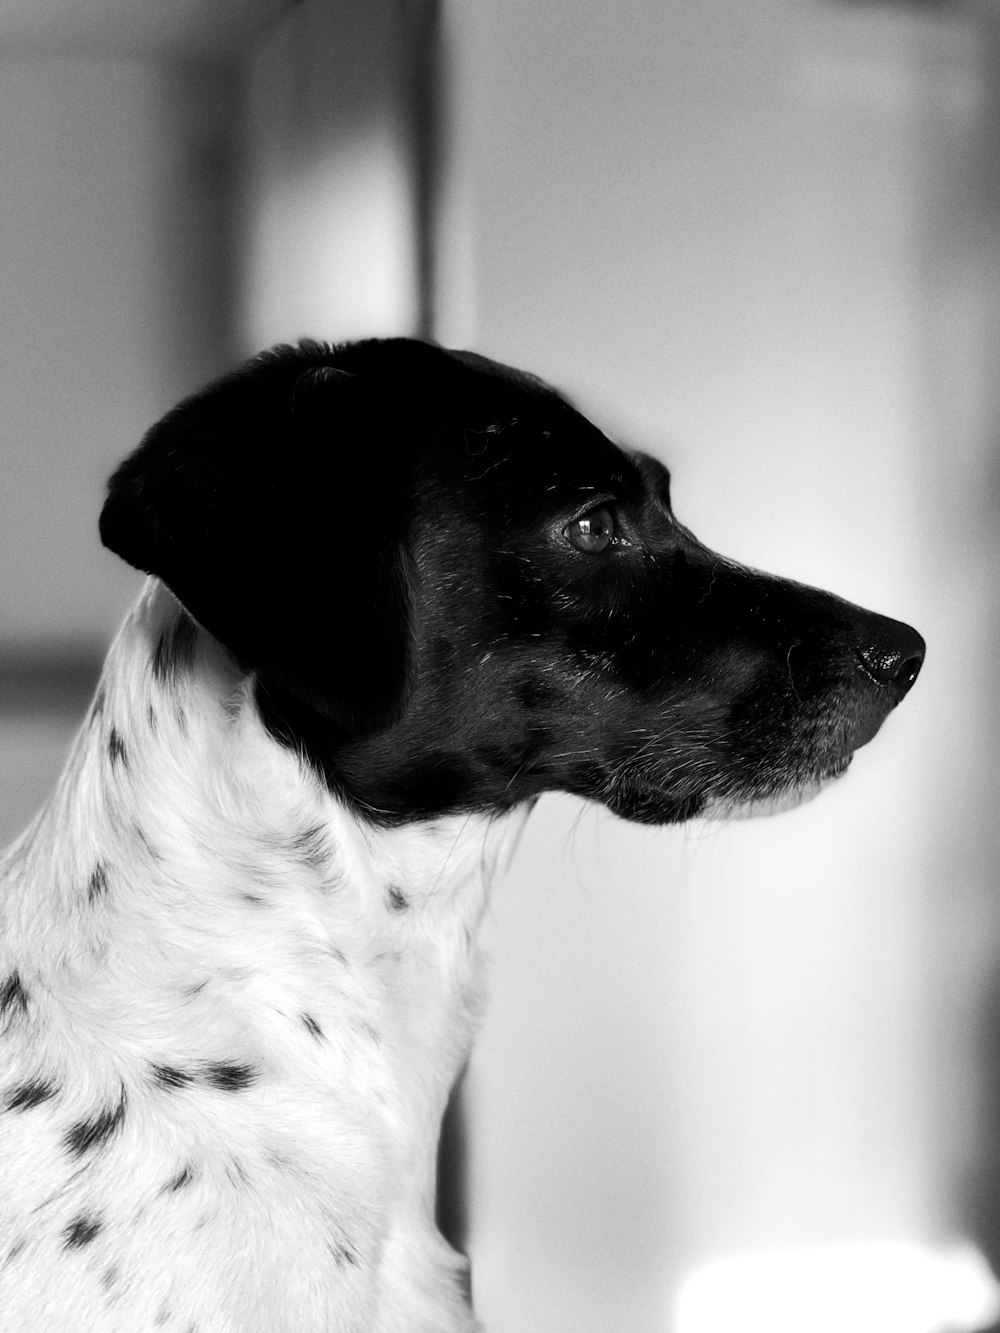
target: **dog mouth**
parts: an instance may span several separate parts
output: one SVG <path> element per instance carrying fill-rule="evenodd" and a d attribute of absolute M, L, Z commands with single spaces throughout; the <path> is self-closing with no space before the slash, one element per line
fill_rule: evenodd
<path fill-rule="evenodd" d="M 853 753 L 849 753 L 825 765 L 816 773 L 797 779 L 774 791 L 743 795 L 735 794 L 722 797 L 708 797 L 699 813 L 699 818 L 710 821 L 737 820 L 765 817 L 788 812 L 812 801 L 826 788 L 846 773 L 853 759 Z"/>
<path fill-rule="evenodd" d="M 772 762 L 752 775 L 737 767 L 718 773 L 703 786 L 671 780 L 671 775 L 640 771 L 627 765 L 618 770 L 612 785 L 603 790 L 600 799 L 617 813 L 635 821 L 656 824 L 674 824 L 697 820 L 739 820 L 781 813 L 812 801 L 823 790 L 846 773 L 853 759 L 853 749 L 847 749 L 830 756 L 814 756 L 811 762 Z"/>
<path fill-rule="evenodd" d="M 671 727 L 643 733 L 602 770 L 603 782 L 584 794 L 603 800 L 615 813 L 639 822 L 677 824 L 699 819 L 740 819 L 780 813 L 809 802 L 849 771 L 855 752 L 874 738 L 891 710 L 874 690 L 858 689 L 851 675 L 810 701 L 762 691 L 737 708 L 709 707 L 701 698 L 685 718 L 670 717 Z"/>
<path fill-rule="evenodd" d="M 738 819 L 778 813 L 804 805 L 847 772 L 857 751 L 875 739 L 898 700 L 890 691 L 874 685 L 858 670 L 853 670 L 830 691 L 806 703 L 796 695 L 797 708 L 785 713 L 765 707 L 755 712 L 734 748 L 735 762 L 707 792 L 702 817 Z"/>

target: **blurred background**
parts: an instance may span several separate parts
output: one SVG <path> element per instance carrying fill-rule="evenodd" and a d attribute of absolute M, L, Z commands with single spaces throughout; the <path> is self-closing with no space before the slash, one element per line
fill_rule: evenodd
<path fill-rule="evenodd" d="M 748 563 L 819 585 L 920 628 L 929 653 L 918 687 L 843 782 L 803 810 L 768 821 L 690 830 L 641 830 L 562 797 L 543 799 L 487 922 L 492 1001 L 448 1136 L 443 1191 L 447 1225 L 473 1256 L 477 1309 L 488 1333 L 972 1333 L 999 1313 L 982 1255 L 1000 1262 L 1000 821 L 997 744 L 1000 259 L 1000 1 L 883 4 L 829 0 L 190 0 L 3 0 L 0 36 L 0 836 L 13 837 L 49 789 L 138 578 L 98 546 L 96 520 L 106 474 L 176 399 L 252 351 L 281 340 L 414 332 L 524 366 L 555 382 L 616 437 L 670 461 L 678 514 L 706 543 Z"/>

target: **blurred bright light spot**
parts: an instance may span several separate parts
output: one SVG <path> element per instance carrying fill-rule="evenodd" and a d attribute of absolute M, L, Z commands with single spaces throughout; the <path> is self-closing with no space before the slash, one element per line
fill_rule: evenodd
<path fill-rule="evenodd" d="M 712 1263 L 695 1272 L 683 1285 L 676 1305 L 675 1333 L 815 1333 L 972 1333 L 1000 1316 L 1000 1290 L 980 1252 L 969 1245 L 939 1248 L 902 1243 L 847 1246 L 775 1253 Z"/>

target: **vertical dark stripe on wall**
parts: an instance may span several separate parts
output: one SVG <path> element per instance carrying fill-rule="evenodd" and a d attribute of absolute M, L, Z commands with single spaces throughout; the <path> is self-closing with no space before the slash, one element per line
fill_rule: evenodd
<path fill-rule="evenodd" d="M 436 237 L 441 169 L 443 74 L 441 0 L 401 0 L 408 111 L 413 169 L 415 250 L 417 294 L 416 336 L 430 339 L 435 337 Z"/>
<path fill-rule="evenodd" d="M 463 1254 L 467 1253 L 469 1225 L 467 1105 L 464 1090 L 464 1076 L 453 1087 L 442 1123 L 437 1162 L 436 1223 L 441 1233 L 453 1248 Z"/>
<path fill-rule="evenodd" d="M 438 218 L 443 171 L 443 150 L 446 126 L 445 65 L 441 0 L 400 0 L 403 23 L 404 54 L 411 133 L 417 297 L 416 336 L 434 340 L 436 333 L 436 305 Z M 465 1252 L 468 1208 L 465 1107 L 460 1080 L 452 1092 L 442 1124 L 437 1161 L 436 1220 L 443 1235 L 455 1249 Z"/>

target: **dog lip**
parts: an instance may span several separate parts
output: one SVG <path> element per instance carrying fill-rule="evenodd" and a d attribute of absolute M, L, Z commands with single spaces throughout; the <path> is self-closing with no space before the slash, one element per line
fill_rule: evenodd
<path fill-rule="evenodd" d="M 823 772 L 818 775 L 818 781 L 824 781 L 835 780 L 841 777 L 847 770 L 852 762 L 854 755 L 850 752 L 832 762 Z"/>
<path fill-rule="evenodd" d="M 855 684 L 844 707 L 846 725 L 844 742 L 851 753 L 872 741 L 900 700 L 900 696 L 890 689 L 874 682 L 859 664 L 855 673 Z"/>

